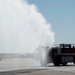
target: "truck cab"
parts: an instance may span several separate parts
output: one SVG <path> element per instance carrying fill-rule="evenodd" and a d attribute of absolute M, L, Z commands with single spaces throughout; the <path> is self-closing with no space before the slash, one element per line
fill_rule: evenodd
<path fill-rule="evenodd" d="M 61 44 L 57 47 L 53 47 L 51 50 L 49 55 L 51 56 L 53 64 L 56 66 L 58 66 L 62 64 L 64 66 L 68 64 L 66 63 L 73 62 L 74 62 L 75 65 L 75 45 L 71 44 Z"/>

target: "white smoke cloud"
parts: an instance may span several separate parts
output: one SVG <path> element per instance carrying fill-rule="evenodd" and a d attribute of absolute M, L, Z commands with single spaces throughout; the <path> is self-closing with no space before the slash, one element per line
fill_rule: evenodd
<path fill-rule="evenodd" d="M 36 47 L 40 46 L 38 45 L 53 44 L 54 42 L 54 34 L 51 30 L 51 26 L 49 22 L 48 24 L 47 22 L 43 16 L 38 10 L 36 6 L 33 4 L 31 5 L 26 2 L 27 1 L 23 2 L 22 0 L 0 0 L 0 52 L 20 52 L 18 53 L 30 52 L 34 51 Z"/>

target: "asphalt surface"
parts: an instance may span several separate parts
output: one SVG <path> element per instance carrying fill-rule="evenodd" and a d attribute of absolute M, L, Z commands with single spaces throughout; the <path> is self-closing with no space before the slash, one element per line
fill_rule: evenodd
<path fill-rule="evenodd" d="M 0 61 L 0 75 L 75 75 L 75 67 L 73 63 L 72 64 L 70 63 L 66 66 L 62 66 L 56 67 L 52 64 L 51 64 L 47 67 L 41 67 L 39 63 L 33 59 L 2 59 L 4 60 Z"/>

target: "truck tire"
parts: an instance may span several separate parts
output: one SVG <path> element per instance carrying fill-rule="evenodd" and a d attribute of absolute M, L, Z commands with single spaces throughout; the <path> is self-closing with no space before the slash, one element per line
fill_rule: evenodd
<path fill-rule="evenodd" d="M 67 62 L 65 62 L 61 64 L 63 65 L 61 66 L 66 66 L 67 64 Z"/>
<path fill-rule="evenodd" d="M 52 63 L 55 65 L 53 66 L 60 66 L 60 63 L 56 62 Z"/>
<path fill-rule="evenodd" d="M 60 66 L 60 63 L 58 58 L 54 58 L 53 61 L 54 66 Z"/>
<path fill-rule="evenodd" d="M 74 64 L 75 66 L 75 61 Z"/>

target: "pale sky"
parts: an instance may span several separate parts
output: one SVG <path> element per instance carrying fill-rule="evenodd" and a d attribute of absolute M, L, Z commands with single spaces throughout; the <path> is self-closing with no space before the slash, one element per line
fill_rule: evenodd
<path fill-rule="evenodd" d="M 31 4 L 33 4 L 37 5 L 38 8 L 41 13 L 43 14 L 47 21 L 51 23 L 52 25 L 52 29 L 55 33 L 55 40 L 56 38 L 55 43 L 75 43 L 75 0 L 29 0 L 27 1 Z"/>

